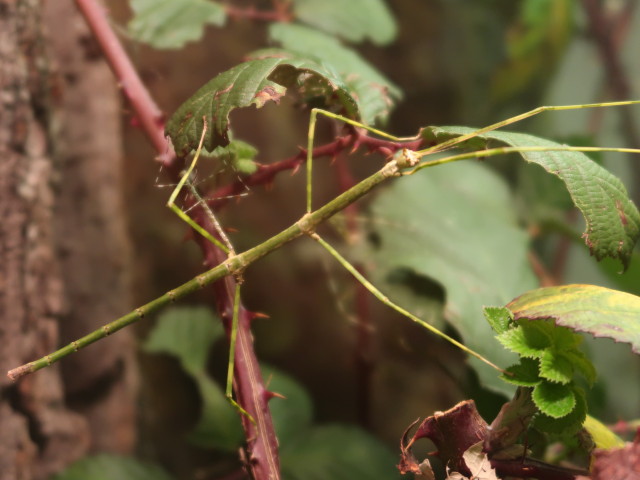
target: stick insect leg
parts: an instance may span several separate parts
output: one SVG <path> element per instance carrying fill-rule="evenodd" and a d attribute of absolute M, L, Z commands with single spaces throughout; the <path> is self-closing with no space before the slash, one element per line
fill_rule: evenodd
<path fill-rule="evenodd" d="M 312 210 L 312 157 L 316 123 L 318 113 L 330 119 L 338 120 L 355 127 L 364 129 L 373 133 L 383 138 L 396 142 L 415 140 L 416 136 L 410 137 L 398 137 L 383 131 L 351 119 L 322 109 L 315 108 L 311 110 L 308 132 L 307 153 L 306 165 L 307 169 L 307 193 L 306 210 L 309 214 Z"/>
<path fill-rule="evenodd" d="M 207 122 L 203 117 L 203 130 L 199 144 L 191 164 L 180 180 L 166 205 L 191 227 L 227 254 L 233 256 L 235 251 L 231 242 L 214 213 L 205 202 L 195 186 L 190 182 L 189 178 L 200 156 L 207 128 Z M 250 414 L 237 403 L 233 397 L 233 381 L 235 365 L 235 358 L 240 302 L 240 287 L 243 279 L 238 276 L 235 285 L 233 303 L 233 311 L 230 336 L 230 341 L 228 365 L 225 395 L 228 400 L 241 414 L 245 415 L 253 422 L 255 421 Z M 191 194 L 202 207 L 222 240 L 222 243 L 194 221 L 176 205 L 175 201 L 181 190 L 185 186 L 189 189 Z"/>
<path fill-rule="evenodd" d="M 507 126 L 548 111 L 563 111 L 607 107 L 623 106 L 640 104 L 640 100 L 624 101 L 586 104 L 575 105 L 553 106 L 542 106 L 521 114 L 455 138 L 420 151 L 415 152 L 420 156 L 424 156 L 451 148 L 467 140 L 503 127 Z"/>
<path fill-rule="evenodd" d="M 195 167 L 201 153 L 204 140 L 207 129 L 206 119 L 202 119 L 204 120 L 202 135 L 197 149 L 193 159 L 189 167 L 182 177 L 168 200 L 167 205 L 176 215 L 201 235 L 219 248 L 227 254 L 231 253 L 230 243 L 228 239 L 212 211 L 202 202 L 203 207 L 212 220 L 217 232 L 225 241 L 228 245 L 222 243 L 194 221 L 174 203 L 185 184 L 189 185 L 191 193 L 195 195 L 198 201 L 202 200 L 197 191 L 189 182 L 189 178 Z"/>
<path fill-rule="evenodd" d="M 384 304 L 413 321 L 462 350 L 468 354 L 477 358 L 491 367 L 504 374 L 505 371 L 478 353 L 459 342 L 403 308 L 390 300 L 370 282 L 350 263 L 328 243 L 324 240 L 316 233 L 311 233 L 310 236 L 322 246 L 350 273 L 371 293 Z"/>

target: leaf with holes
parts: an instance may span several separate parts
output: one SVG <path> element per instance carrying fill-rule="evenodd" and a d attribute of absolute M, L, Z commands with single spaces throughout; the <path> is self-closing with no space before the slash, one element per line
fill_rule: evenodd
<path fill-rule="evenodd" d="M 259 108 L 269 101 L 278 102 L 290 87 L 296 87 L 302 94 L 305 100 L 312 100 L 322 99 L 324 107 L 338 106 L 348 117 L 359 118 L 359 107 L 339 75 L 326 66 L 297 54 L 280 50 L 273 49 L 254 53 L 251 59 L 218 75 L 201 88 L 176 111 L 167 123 L 165 131 L 172 141 L 176 152 L 179 156 L 184 156 L 196 148 L 200 140 L 205 118 L 208 126 L 203 147 L 211 152 L 218 146 L 229 144 L 230 114 L 232 110 L 253 105 Z"/>
<path fill-rule="evenodd" d="M 188 41 L 196 41 L 202 37 L 205 25 L 223 26 L 226 20 L 226 13 L 222 5 L 205 0 L 132 0 L 131 5 L 134 15 L 128 26 L 129 32 L 133 38 L 159 49 L 175 49 L 183 47 Z"/>
<path fill-rule="evenodd" d="M 295 24 L 276 23 L 270 26 L 269 31 L 270 38 L 289 51 L 294 51 L 311 58 L 316 58 L 320 62 L 331 66 L 341 77 L 358 102 L 360 108 L 362 122 L 372 124 L 378 121 L 385 121 L 394 102 L 401 98 L 401 90 L 365 60 L 355 51 L 345 46 L 334 37 L 310 28 Z"/>
<path fill-rule="evenodd" d="M 553 318 L 557 325 L 565 326 L 573 330 L 588 333 L 596 337 L 606 337 L 618 342 L 629 343 L 636 354 L 640 354 L 640 297 L 627 293 L 591 285 L 569 285 L 557 287 L 549 287 L 532 290 L 518 297 L 507 305 L 516 319 L 532 319 Z"/>
<path fill-rule="evenodd" d="M 599 260 L 606 257 L 619 259 L 625 268 L 628 266 L 634 246 L 640 234 L 640 213 L 628 196 L 626 189 L 619 179 L 580 152 L 547 151 L 549 152 L 521 152 L 522 158 L 528 162 L 537 164 L 563 181 L 574 203 L 582 213 L 586 221 L 586 228 L 583 237 L 592 254 Z M 511 132 L 493 131 L 471 139 L 465 146 L 475 149 L 490 148 L 496 144 L 517 147 L 531 146 L 536 147 L 557 148 L 563 145 L 531 135 Z M 429 127 L 422 130 L 421 134 L 426 144 L 436 144 L 474 131 L 467 127 Z"/>
<path fill-rule="evenodd" d="M 459 163 L 429 170 L 428 174 L 408 176 L 392 184 L 378 195 L 371 205 L 370 242 L 353 250 L 353 256 L 379 278 L 401 269 L 432 279 L 443 287 L 446 299 L 445 312 L 446 318 L 456 329 L 466 345 L 499 365 L 510 365 L 518 361 L 514 355 L 496 344 L 494 332 L 482 316 L 482 307 L 487 304 L 504 305 L 512 298 L 509 292 L 521 293 L 537 283 L 527 256 L 529 238 L 517 223 L 509 190 L 502 179 L 484 165 Z M 485 386 L 512 396 L 513 387 L 500 380 L 495 371 L 478 361 L 470 359 Z M 391 290 L 383 292 L 393 295 Z"/>

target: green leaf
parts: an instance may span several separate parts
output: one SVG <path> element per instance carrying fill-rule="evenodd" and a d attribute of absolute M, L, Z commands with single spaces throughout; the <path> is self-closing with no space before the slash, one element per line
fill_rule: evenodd
<path fill-rule="evenodd" d="M 587 405 L 584 394 L 581 389 L 574 389 L 573 391 L 575 398 L 575 405 L 570 413 L 564 417 L 558 418 L 543 414 L 536 415 L 532 424 L 538 429 L 548 433 L 567 435 L 572 435 L 581 429 L 587 415 Z"/>
<path fill-rule="evenodd" d="M 172 477 L 167 474 L 163 469 L 156 465 L 141 462 L 135 459 L 127 457 L 109 454 L 99 454 L 84 458 L 74 463 L 62 472 L 55 475 L 52 480 L 120 480 L 124 479 L 131 480 L 172 480 Z"/>
<path fill-rule="evenodd" d="M 545 379 L 555 383 L 566 384 L 570 383 L 573 379 L 574 373 L 574 368 L 570 357 L 559 351 L 554 348 L 546 349 L 540 358 L 540 376 Z"/>
<path fill-rule="evenodd" d="M 176 153 L 180 156 L 185 156 L 197 147 L 200 141 L 205 118 L 208 125 L 203 148 L 211 152 L 218 146 L 229 144 L 230 114 L 232 110 L 253 105 L 259 108 L 269 101 L 278 102 L 289 87 L 296 86 L 304 95 L 306 100 L 322 98 L 326 107 L 336 104 L 342 107 L 348 117 L 359 118 L 359 113 L 357 104 L 340 77 L 328 67 L 298 55 L 280 50 L 272 49 L 253 53 L 252 59 L 236 66 L 218 75 L 201 88 L 176 111 L 168 121 L 165 131 L 171 138 Z"/>
<path fill-rule="evenodd" d="M 253 173 L 257 170 L 257 165 L 254 160 L 258 152 L 258 150 L 250 144 L 241 140 L 233 140 L 226 146 L 219 146 L 213 151 L 211 155 L 230 165 L 234 170 L 244 175 L 249 175 Z"/>
<path fill-rule="evenodd" d="M 520 363 L 507 368 L 506 371 L 512 375 L 501 375 L 501 378 L 505 381 L 512 384 L 525 387 L 532 387 L 538 385 L 541 381 L 539 374 L 539 362 L 535 359 L 524 357 L 520 359 Z"/>
<path fill-rule="evenodd" d="M 144 350 L 149 353 L 164 353 L 177 357 L 186 371 L 191 373 L 204 371 L 210 348 L 213 342 L 222 337 L 224 332 L 220 321 L 207 307 L 175 307 L 166 310 L 160 315 L 156 324 L 143 346 Z"/>
<path fill-rule="evenodd" d="M 536 322 L 528 325 L 522 324 L 501 334 L 496 337 L 503 346 L 524 357 L 531 358 L 540 358 L 543 354 L 552 344 L 552 336 L 547 329 L 544 322 Z"/>
<path fill-rule="evenodd" d="M 558 176 L 565 184 L 574 203 L 581 211 L 586 221 L 586 228 L 583 237 L 592 254 L 599 260 L 606 257 L 619 259 L 625 268 L 628 266 L 634 246 L 640 234 L 640 214 L 628 195 L 624 186 L 618 178 L 580 152 L 548 151 L 550 152 L 522 152 L 521 156 L 528 162 L 538 164 L 548 172 Z M 555 148 L 562 146 L 552 141 L 525 134 L 499 131 L 493 131 L 479 136 L 471 140 L 468 146 L 475 148 L 491 147 L 491 142 L 517 147 L 529 146 Z M 437 143 L 475 131 L 467 127 L 429 127 L 421 131 L 426 144 Z"/>
<path fill-rule="evenodd" d="M 572 350 L 564 353 L 565 357 L 570 361 L 575 370 L 582 375 L 590 386 L 592 386 L 596 380 L 597 374 L 596 370 L 591 360 L 582 352 L 578 350 Z"/>
<path fill-rule="evenodd" d="M 193 375 L 198 387 L 202 402 L 202 406 L 198 422 L 187 438 L 193 444 L 203 448 L 212 448 L 231 452 L 236 450 L 242 445 L 244 437 L 238 412 L 227 399 L 222 389 L 202 371 Z"/>
<path fill-rule="evenodd" d="M 557 324 L 578 331 L 589 333 L 596 337 L 607 337 L 619 342 L 629 343 L 636 354 L 640 354 L 640 297 L 630 294 L 597 286 L 576 284 L 566 286 L 541 288 L 527 292 L 514 300 L 507 305 L 516 319 L 528 319 L 553 318 Z"/>
<path fill-rule="evenodd" d="M 377 197 L 371 206 L 371 235 L 376 241 L 355 251 L 364 265 L 373 265 L 372 271 L 383 272 L 403 268 L 433 279 L 445 288 L 447 318 L 460 334 L 465 344 L 499 365 L 510 365 L 517 361 L 512 353 L 497 347 L 491 327 L 482 317 L 482 307 L 487 304 L 506 304 L 511 293 L 524 291 L 536 282 L 527 258 L 528 236 L 519 226 L 512 208 L 512 201 L 508 188 L 501 178 L 481 164 L 449 164 L 442 168 L 429 169 L 392 184 Z M 512 394 L 512 389 L 498 378 L 495 372 L 481 363 L 471 359 L 484 385 L 501 392 Z"/>
<path fill-rule="evenodd" d="M 532 394 L 533 401 L 542 413 L 553 418 L 560 418 L 569 414 L 574 408 L 576 404 L 576 396 L 572 386 L 544 381 L 534 387 Z"/>
<path fill-rule="evenodd" d="M 297 52 L 307 57 L 314 58 L 324 65 L 328 65 L 339 74 L 358 103 L 362 121 L 368 124 L 374 124 L 377 120 L 385 121 L 394 102 L 400 99 L 402 95 L 398 87 L 362 58 L 360 54 L 344 46 L 336 39 L 319 31 L 295 24 L 275 23 L 270 26 L 269 31 L 270 38 L 283 46 L 286 50 Z M 314 2 L 320 6 L 324 2 Z M 351 5 L 350 1 L 344 5 Z"/>
<path fill-rule="evenodd" d="M 397 462 L 397 456 L 369 434 L 355 427 L 332 425 L 312 428 L 306 436 L 282 449 L 281 454 L 282 477 L 286 480 L 368 480 L 376 478 L 399 479 L 400 476 L 395 466 Z"/>
<path fill-rule="evenodd" d="M 596 448 L 602 449 L 621 448 L 625 446 L 625 442 L 605 425 L 594 417 L 587 415 L 583 425 L 593 440 Z"/>
<path fill-rule="evenodd" d="M 164 353 L 177 357 L 183 368 L 195 381 L 202 400 L 202 408 L 198 423 L 189 436 L 189 440 L 198 446 L 216 448 L 232 452 L 242 443 L 243 435 L 237 412 L 227 399 L 223 391 L 206 373 L 207 358 L 212 345 L 217 340 L 223 337 L 224 331 L 221 322 L 207 307 L 174 307 L 165 311 L 159 318 L 157 323 L 144 345 L 144 350 L 150 353 Z"/>
<path fill-rule="evenodd" d="M 204 26 L 208 24 L 223 26 L 226 20 L 226 14 L 223 5 L 205 0 L 131 0 L 131 5 L 134 15 L 128 26 L 131 36 L 139 41 L 144 42 L 158 49 L 174 49 L 183 47 L 188 41 L 196 41 L 202 37 Z"/>
<path fill-rule="evenodd" d="M 507 308 L 503 307 L 484 307 L 483 311 L 486 319 L 497 334 L 501 334 L 508 330 L 510 325 L 513 320 L 513 317 L 511 313 Z"/>
<path fill-rule="evenodd" d="M 268 402 L 280 447 L 285 448 L 296 441 L 310 429 L 313 417 L 313 408 L 311 399 L 308 393 L 299 383 L 289 376 L 276 369 L 262 365 L 262 372 L 269 390 L 285 398 L 274 397 Z"/>
<path fill-rule="evenodd" d="M 331 34 L 339 36 L 351 42 L 360 42 L 368 38 L 374 43 L 380 45 L 389 43 L 396 37 L 396 26 L 392 15 L 383 0 L 350 0 L 346 2 L 342 0 L 293 0 L 293 7 L 294 13 L 297 19 Z"/>

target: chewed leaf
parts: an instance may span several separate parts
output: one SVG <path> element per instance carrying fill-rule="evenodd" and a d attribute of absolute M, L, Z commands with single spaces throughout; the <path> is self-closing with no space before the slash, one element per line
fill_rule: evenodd
<path fill-rule="evenodd" d="M 222 26 L 226 19 L 226 13 L 222 5 L 206 0 L 131 0 L 131 5 L 134 15 L 128 26 L 131 35 L 138 40 L 160 49 L 170 49 L 181 48 L 186 42 L 198 40 L 202 36 L 204 26 L 208 24 Z"/>
<path fill-rule="evenodd" d="M 209 151 L 229 143 L 230 113 L 233 109 L 254 105 L 259 108 L 269 101 L 278 102 L 289 87 L 296 86 L 306 98 L 322 98 L 327 106 L 338 104 L 349 117 L 359 117 L 359 107 L 338 75 L 328 67 L 293 53 L 273 49 L 254 53 L 253 58 L 218 75 L 201 88 L 175 112 L 168 122 L 165 131 L 171 138 L 176 153 L 183 157 L 196 148 L 200 140 L 205 118 L 208 126 L 203 147 Z"/>
<path fill-rule="evenodd" d="M 396 34 L 396 26 L 391 13 L 383 0 L 351 0 L 347 1 L 341 0 L 293 0 L 294 15 L 303 22 L 318 28 L 330 34 L 339 36 L 353 42 L 359 42 L 368 39 L 379 45 L 391 42 Z"/>
<path fill-rule="evenodd" d="M 402 97 L 399 88 L 372 66 L 357 52 L 345 46 L 336 38 L 319 31 L 301 25 L 286 23 L 273 23 L 269 29 L 270 39 L 278 43 L 284 48 L 315 59 L 324 64 L 330 65 L 341 77 L 358 102 L 361 118 L 364 123 L 372 124 L 377 120 L 385 121 L 393 102 Z M 344 4 L 351 6 L 352 2 L 348 2 Z M 318 5 L 325 2 L 313 2 Z"/>
<path fill-rule="evenodd" d="M 497 334 L 501 334 L 508 330 L 509 326 L 513 319 L 511 312 L 507 308 L 501 307 L 484 307 L 483 311 L 485 318 L 489 323 L 493 329 Z"/>
<path fill-rule="evenodd" d="M 620 259 L 624 267 L 628 266 L 634 246 L 640 235 L 640 213 L 628 196 L 626 189 L 620 180 L 605 169 L 589 159 L 586 155 L 580 152 L 550 151 L 546 152 L 522 152 L 521 156 L 528 162 L 537 164 L 561 179 L 565 184 L 574 204 L 582 213 L 586 221 L 586 228 L 583 237 L 592 254 L 599 260 L 608 257 Z M 477 148 L 486 148 L 491 141 L 515 147 L 533 146 L 531 147 L 562 148 L 560 144 L 527 134 L 498 131 L 494 131 L 477 136 L 463 146 Z M 436 144 L 474 131 L 466 127 L 429 127 L 422 130 L 422 136 L 427 144 Z"/>
<path fill-rule="evenodd" d="M 518 297 L 507 305 L 516 319 L 532 319 L 553 318 L 558 325 L 565 326 L 574 330 L 589 333 L 596 337 L 607 337 L 619 342 L 629 343 L 636 354 L 640 354 L 640 297 L 630 294 L 593 285 L 568 285 L 557 287 L 549 287 L 532 290 Z"/>

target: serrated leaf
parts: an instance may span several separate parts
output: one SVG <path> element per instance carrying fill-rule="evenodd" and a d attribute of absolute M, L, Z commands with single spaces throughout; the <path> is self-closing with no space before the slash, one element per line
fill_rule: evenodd
<path fill-rule="evenodd" d="M 188 41 L 196 41 L 202 37 L 204 26 L 208 24 L 222 26 L 226 20 L 226 13 L 222 5 L 206 0 L 131 0 L 130 4 L 134 14 L 128 26 L 129 32 L 133 38 L 159 49 L 174 49 L 183 47 Z"/>
<path fill-rule="evenodd" d="M 587 415 L 587 405 L 584 394 L 580 389 L 574 389 L 575 401 L 575 405 L 572 411 L 567 415 L 561 418 L 556 418 L 543 414 L 536 415 L 533 421 L 533 425 L 538 429 L 545 432 L 555 434 L 572 435 L 579 431 Z"/>
<path fill-rule="evenodd" d="M 211 310 L 205 307 L 176 307 L 166 310 L 160 315 L 154 328 L 143 345 L 143 349 L 149 353 L 165 353 L 177 357 L 182 364 L 184 369 L 190 373 L 204 371 L 210 347 L 214 341 L 223 336 L 224 331 L 221 323 L 216 317 Z"/>
<path fill-rule="evenodd" d="M 447 318 L 460 334 L 465 344 L 499 365 L 510 365 L 517 361 L 514 355 L 497 347 L 491 327 L 482 317 L 482 307 L 487 304 L 506 304 L 510 292 L 520 292 L 537 283 L 527 260 L 528 236 L 520 227 L 516 220 L 509 191 L 502 179 L 481 164 L 454 164 L 428 170 L 393 183 L 378 196 L 371 205 L 371 230 L 376 243 L 357 249 L 362 262 L 377 272 L 393 271 L 399 268 L 410 269 L 419 275 L 431 278 L 445 288 Z M 493 370 L 471 359 L 485 386 L 512 395 L 512 389 L 498 378 Z"/>
<path fill-rule="evenodd" d="M 640 297 L 630 294 L 597 286 L 575 284 L 566 286 L 542 288 L 530 291 L 518 297 L 507 305 L 516 319 L 526 319 L 553 318 L 557 324 L 578 331 L 589 333 L 596 337 L 607 337 L 619 342 L 629 343 L 636 354 L 640 354 Z"/>
<path fill-rule="evenodd" d="M 230 112 L 235 109 L 254 105 L 259 108 L 269 101 L 278 102 L 289 87 L 295 86 L 308 98 L 323 98 L 326 107 L 338 103 L 347 115 L 355 118 L 359 117 L 358 105 L 339 76 L 328 67 L 300 55 L 282 50 L 272 49 L 253 53 L 253 58 L 218 75 L 201 88 L 176 111 L 169 120 L 165 129 L 166 134 L 171 137 L 175 151 L 180 156 L 185 156 L 197 147 L 200 141 L 205 118 L 208 125 L 203 147 L 208 151 L 212 151 L 218 146 L 229 144 Z"/>
<path fill-rule="evenodd" d="M 546 350 L 551 346 L 552 342 L 551 337 L 546 330 L 541 325 L 541 321 L 534 324 L 528 325 L 520 325 L 501 334 L 496 337 L 502 345 L 523 357 L 534 358 L 540 358 Z"/>
<path fill-rule="evenodd" d="M 284 448 L 295 442 L 311 428 L 313 416 L 313 407 L 311 399 L 304 387 L 291 377 L 276 369 L 262 365 L 262 371 L 268 390 L 285 398 L 274 397 L 268 402 L 280 447 Z"/>
<path fill-rule="evenodd" d="M 483 311 L 485 318 L 489 323 L 493 329 L 497 334 L 503 333 L 509 329 L 509 326 L 513 319 L 511 312 L 507 308 L 503 307 L 484 307 Z"/>
<path fill-rule="evenodd" d="M 553 418 L 560 418 L 569 414 L 574 408 L 576 404 L 576 396 L 572 386 L 544 381 L 534 387 L 532 394 L 532 399 L 541 412 L 546 415 Z"/>
<path fill-rule="evenodd" d="M 227 451 L 235 451 L 241 446 L 244 438 L 238 411 L 229 402 L 221 388 L 203 372 L 198 372 L 193 375 L 198 387 L 202 402 L 202 406 L 197 424 L 189 434 L 187 438 L 191 443 L 203 448 L 212 448 Z"/>
<path fill-rule="evenodd" d="M 339 74 L 358 103 L 362 121 L 368 124 L 374 124 L 377 120 L 385 121 L 394 102 L 402 96 L 399 88 L 372 66 L 357 52 L 343 45 L 335 38 L 318 31 L 299 25 L 287 23 L 275 23 L 270 26 L 269 33 L 271 40 L 280 43 L 286 50 L 298 52 L 308 57 L 318 59 L 320 63 L 329 65 Z M 314 2 L 322 6 L 324 2 Z"/>
<path fill-rule="evenodd" d="M 124 479 L 131 480 L 170 480 L 173 478 L 165 472 L 162 468 L 156 465 L 141 462 L 133 458 L 110 454 L 99 454 L 84 458 L 74 463 L 62 472 L 55 475 L 52 480 L 120 480 Z"/>
<path fill-rule="evenodd" d="M 339 36 L 351 42 L 360 42 L 368 38 L 374 43 L 380 45 L 390 43 L 396 36 L 396 25 L 392 14 L 383 0 L 350 0 L 346 2 L 342 0 L 293 0 L 293 7 L 294 15 L 301 21 L 331 34 Z"/>
<path fill-rule="evenodd" d="M 597 374 L 596 370 L 592 362 L 584 353 L 578 350 L 573 350 L 564 353 L 569 360 L 577 372 L 579 372 L 585 379 L 590 386 L 592 386 L 596 380 Z"/>
<path fill-rule="evenodd" d="M 545 379 L 555 383 L 566 384 L 570 383 L 573 379 L 574 372 L 574 368 L 570 358 L 554 348 L 546 349 L 540 358 L 540 376 Z"/>
<path fill-rule="evenodd" d="M 539 364 L 538 360 L 530 358 L 522 357 L 519 363 L 511 366 L 506 369 L 507 374 L 501 375 L 501 378 L 505 381 L 512 384 L 525 387 L 532 387 L 538 385 L 541 381 L 539 374 Z"/>
<path fill-rule="evenodd" d="M 583 214 L 586 222 L 586 228 L 583 237 L 592 254 L 599 260 L 606 257 L 619 259 L 625 268 L 628 266 L 634 246 L 640 234 L 640 213 L 628 196 L 626 189 L 619 179 L 580 152 L 548 151 L 550 152 L 521 152 L 522 158 L 528 162 L 538 164 L 548 172 L 557 176 L 564 182 L 573 202 Z M 473 138 L 467 146 L 477 149 L 486 147 L 492 142 L 517 147 L 529 146 L 555 148 L 562 147 L 557 143 L 530 135 L 511 132 L 493 131 Z M 429 127 L 422 130 L 421 134 L 426 144 L 433 144 L 473 132 L 469 127 Z"/>
<path fill-rule="evenodd" d="M 381 443 L 372 436 L 364 431 L 354 427 L 331 425 L 311 429 L 308 434 L 281 450 L 281 463 L 283 480 L 369 480 L 374 478 L 399 479 L 400 475 L 395 467 L 397 460 L 396 455 L 390 451 Z"/>

